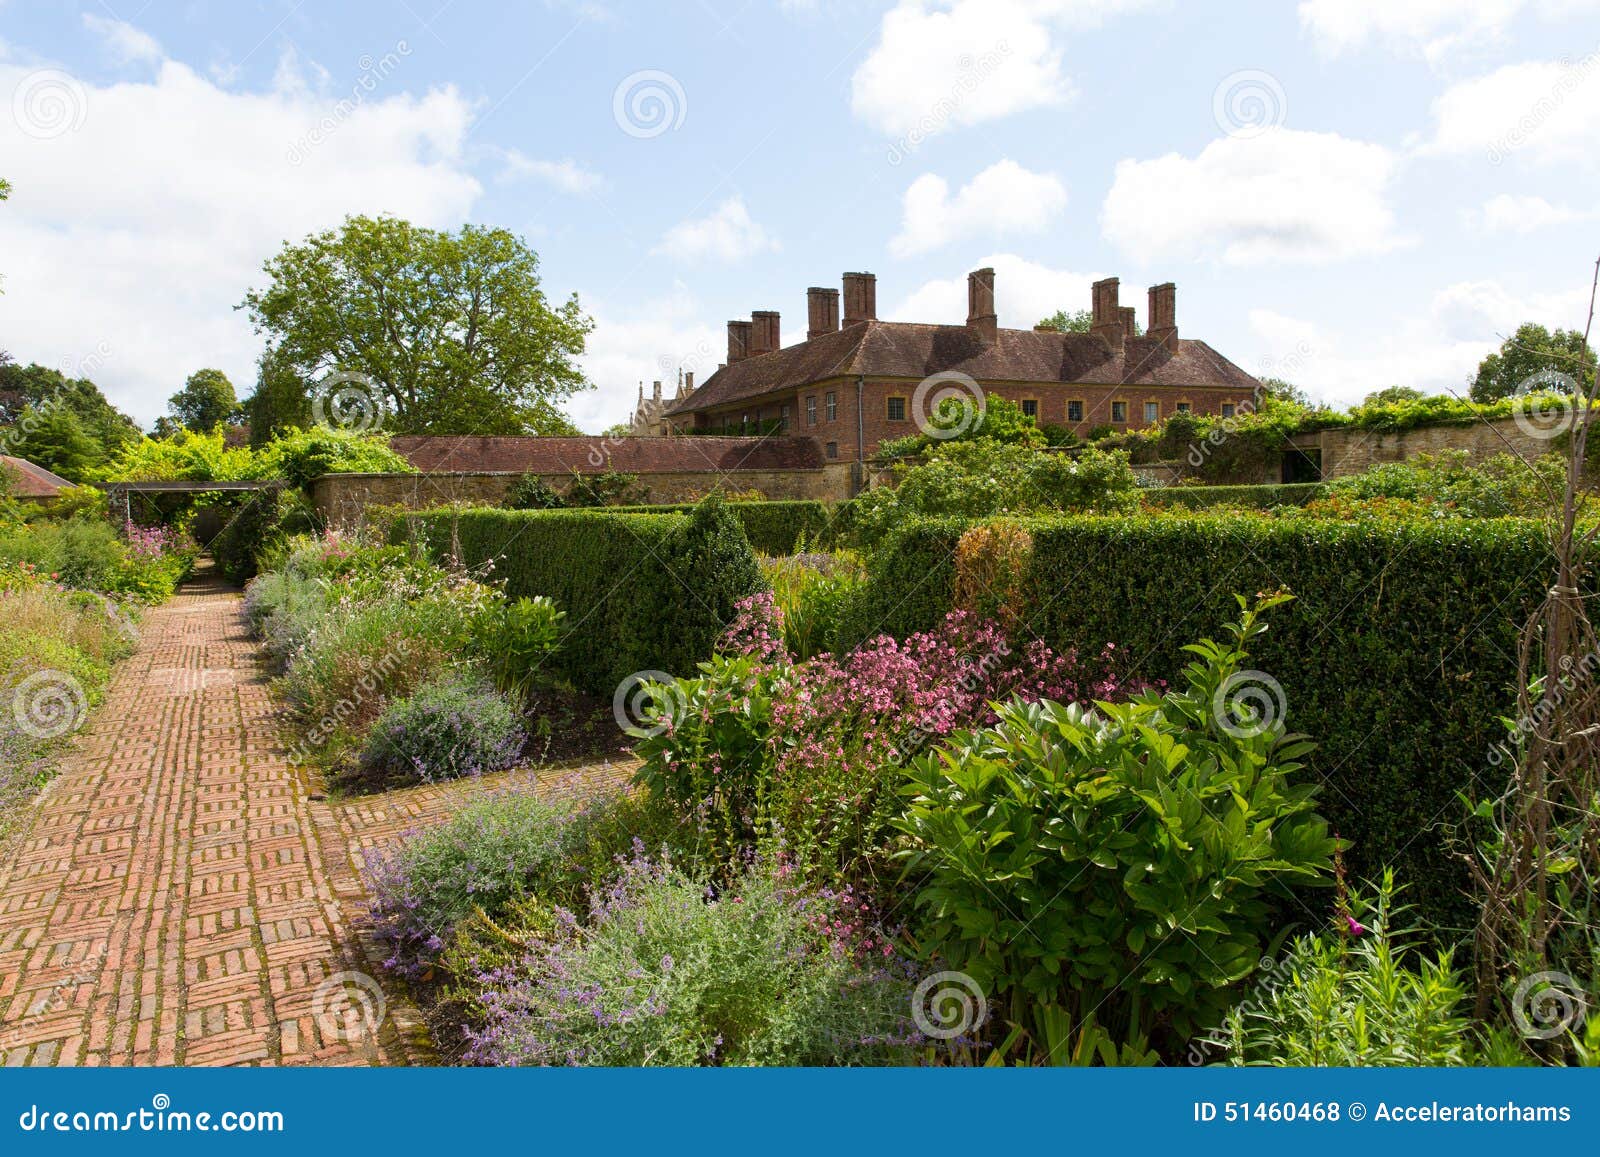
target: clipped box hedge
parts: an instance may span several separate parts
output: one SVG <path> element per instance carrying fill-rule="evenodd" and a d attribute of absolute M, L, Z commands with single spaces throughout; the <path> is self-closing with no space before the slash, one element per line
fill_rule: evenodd
<path fill-rule="evenodd" d="M 1226 505 L 1265 509 L 1283 505 L 1303 506 L 1326 493 L 1322 483 L 1294 483 L 1288 484 L 1159 487 L 1144 491 L 1143 496 L 1147 503 L 1169 507 L 1183 507 L 1195 509 Z"/>
<path fill-rule="evenodd" d="M 392 542 L 419 541 L 438 559 L 458 549 L 463 563 L 472 569 L 487 565 L 511 597 L 546 595 L 567 613 L 563 639 L 551 665 L 580 689 L 608 697 L 629 674 L 653 669 L 684 677 L 712 653 L 714 642 L 733 616 L 733 603 L 763 587 L 758 565 L 739 521 L 725 504 L 707 503 L 688 514 L 613 513 L 608 510 L 511 511 L 485 508 L 428 511 L 401 516 L 392 524 Z"/>
<path fill-rule="evenodd" d="M 1465 922 L 1467 875 L 1441 828 L 1464 818 L 1459 791 L 1499 791 L 1505 776 L 1487 757 L 1514 705 L 1516 632 L 1537 605 L 1554 571 L 1542 530 L 1530 522 L 1471 520 L 1362 525 L 1315 521 L 1169 515 L 1028 520 L 1035 544 L 1023 587 L 1027 621 L 1052 647 L 1090 653 L 1114 641 L 1134 674 L 1172 681 L 1185 663 L 1183 645 L 1218 631 L 1238 613 L 1234 597 L 1287 586 L 1298 598 L 1272 613 L 1269 630 L 1249 662 L 1282 683 L 1290 726 L 1320 744 L 1309 765 L 1323 779 L 1322 810 L 1353 845 L 1351 869 L 1368 877 L 1392 863 L 1424 917 L 1440 923 Z M 951 605 L 954 551 L 964 523 L 929 519 L 905 526 L 878 551 L 844 643 L 885 630 L 898 636 L 933 625 Z"/>
<path fill-rule="evenodd" d="M 729 502 L 727 507 L 739 520 L 753 549 L 766 555 L 785 555 L 793 553 L 803 538 L 809 544 L 831 544 L 835 538 L 836 508 L 827 503 L 814 500 L 785 500 L 781 501 Z M 603 508 L 609 512 L 624 513 L 688 513 L 696 508 L 691 504 L 676 505 L 651 505 Z"/>

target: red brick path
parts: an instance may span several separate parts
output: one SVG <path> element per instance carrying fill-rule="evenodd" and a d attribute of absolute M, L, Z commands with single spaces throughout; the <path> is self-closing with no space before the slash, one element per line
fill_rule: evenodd
<path fill-rule="evenodd" d="M 278 742 L 264 671 L 239 615 L 237 591 L 203 578 L 144 618 L 140 651 L 120 668 L 109 694 L 35 808 L 30 828 L 0 868 L 0 1062 L 9 1065 L 136 1064 L 406 1064 L 430 1059 L 419 1020 L 387 978 L 369 962 L 354 931 L 362 894 L 348 851 L 353 841 L 331 805 L 310 799 L 315 789 L 307 772 L 288 767 Z"/>

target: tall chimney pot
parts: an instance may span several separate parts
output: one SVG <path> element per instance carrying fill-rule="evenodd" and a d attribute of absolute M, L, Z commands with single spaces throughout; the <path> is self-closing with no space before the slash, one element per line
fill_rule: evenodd
<path fill-rule="evenodd" d="M 1176 352 L 1178 348 L 1178 329 L 1175 316 L 1175 283 L 1168 282 L 1149 288 L 1148 336 L 1160 340 L 1169 350 Z"/>
<path fill-rule="evenodd" d="M 807 341 L 839 329 L 839 290 L 822 287 L 810 287 L 807 291 L 808 315 Z"/>
<path fill-rule="evenodd" d="M 844 312 L 843 324 L 846 328 L 876 318 L 876 279 L 874 274 L 861 272 L 848 272 L 843 275 L 843 290 Z"/>
<path fill-rule="evenodd" d="M 997 318 L 995 309 L 994 270 L 986 267 L 971 272 L 968 277 L 969 305 L 967 327 L 985 344 L 993 344 L 997 338 Z"/>
<path fill-rule="evenodd" d="M 750 356 L 756 356 L 772 352 L 780 348 L 779 315 L 778 311 L 753 311 L 751 321 L 752 327 L 749 351 Z"/>
<path fill-rule="evenodd" d="M 1112 350 L 1120 350 L 1123 346 L 1126 331 L 1119 304 L 1119 279 L 1114 277 L 1095 282 L 1092 287 L 1092 304 L 1091 333 L 1101 338 Z"/>
<path fill-rule="evenodd" d="M 752 323 L 747 320 L 731 320 L 727 323 L 728 337 L 728 351 L 727 364 L 731 365 L 742 360 L 749 355 L 751 339 Z"/>

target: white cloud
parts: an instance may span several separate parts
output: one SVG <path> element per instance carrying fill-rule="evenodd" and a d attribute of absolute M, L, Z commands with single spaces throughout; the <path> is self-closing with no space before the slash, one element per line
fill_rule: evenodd
<path fill-rule="evenodd" d="M 1507 194 L 1499 194 L 1487 200 L 1479 210 L 1467 210 L 1464 215 L 1468 227 L 1487 233 L 1508 233 L 1527 234 L 1543 228 L 1593 219 L 1600 214 L 1593 211 L 1582 212 L 1563 205 L 1553 204 L 1544 198 L 1536 195 L 1522 196 Z"/>
<path fill-rule="evenodd" d="M 346 213 L 393 213 L 425 225 L 455 228 L 465 221 L 482 189 L 462 163 L 462 142 L 472 115 L 472 105 L 451 87 L 421 95 L 374 93 L 358 103 L 308 92 L 301 84 L 252 93 L 230 92 L 170 59 L 151 81 L 97 86 L 9 61 L 0 62 L 0 93 L 49 82 L 55 102 L 38 101 L 29 116 L 0 118 L 0 153 L 15 190 L 0 216 L 0 252 L 7 290 L 0 298 L 0 331 L 15 358 L 68 368 L 88 365 L 114 402 L 148 422 L 189 373 L 202 366 L 222 367 L 242 390 L 250 389 L 261 341 L 233 305 L 261 281 L 260 264 L 285 242 L 338 224 Z"/>
<path fill-rule="evenodd" d="M 1307 389 L 1314 397 L 1342 406 L 1360 401 L 1367 393 L 1391 385 L 1407 385 L 1429 392 L 1452 392 L 1464 396 L 1477 364 L 1523 322 L 1532 321 L 1551 326 L 1570 327 L 1580 320 L 1588 298 L 1583 290 L 1521 297 L 1494 280 L 1455 283 L 1437 292 L 1424 309 L 1395 321 L 1386 332 L 1347 336 L 1322 325 L 1261 308 L 1248 311 L 1249 328 L 1261 344 L 1257 357 L 1237 360 L 1259 376 L 1279 376 Z"/>
<path fill-rule="evenodd" d="M 1499 40 L 1517 17 L 1530 8 L 1545 17 L 1556 19 L 1597 6 L 1596 0 L 1304 0 L 1299 7 L 1301 26 L 1324 50 L 1335 54 L 1360 48 L 1372 43 L 1403 52 L 1418 53 L 1433 62 L 1454 51 Z"/>
<path fill-rule="evenodd" d="M 710 260 L 733 263 L 780 247 L 761 225 L 752 219 L 742 197 L 736 195 L 727 199 L 705 217 L 683 221 L 669 229 L 652 252 L 686 261 Z"/>
<path fill-rule="evenodd" d="M 911 184 L 904 196 L 901 230 L 889 243 L 890 252 L 897 256 L 907 256 L 932 250 L 958 239 L 973 236 L 1036 232 L 1045 228 L 1066 207 L 1067 195 L 1062 183 L 1053 175 L 1034 173 L 1007 159 L 982 170 L 952 198 L 946 180 L 934 174 L 924 174 Z"/>
<path fill-rule="evenodd" d="M 161 47 L 154 37 L 126 22 L 102 17 L 92 13 L 85 13 L 82 18 L 84 26 L 92 33 L 99 37 L 110 52 L 123 63 L 147 62 L 158 62 L 164 57 Z"/>
<path fill-rule="evenodd" d="M 1105 236 L 1138 260 L 1218 258 L 1226 263 L 1323 262 L 1386 252 L 1403 243 L 1386 198 L 1396 159 L 1382 146 L 1337 135 L 1278 128 L 1253 138 L 1227 137 L 1211 142 L 1193 159 L 1175 153 L 1148 161 L 1124 160 L 1117 165 L 1114 182 L 1102 209 Z"/>
<path fill-rule="evenodd" d="M 601 175 L 570 158 L 555 161 L 532 158 L 515 149 L 505 152 L 502 179 L 530 178 L 549 185 L 563 192 L 574 194 L 588 193 L 606 187 L 606 181 Z"/>
<path fill-rule="evenodd" d="M 1571 64 L 1554 61 L 1534 61 L 1505 66 L 1490 74 L 1453 85 L 1432 106 L 1436 124 L 1434 138 L 1423 147 L 1425 152 L 1452 155 L 1483 153 L 1495 164 L 1515 153 L 1543 163 L 1571 160 L 1595 162 L 1594 140 L 1600 136 L 1600 55 L 1600 50 Z"/>
<path fill-rule="evenodd" d="M 1054 269 L 1013 254 L 1001 253 L 982 258 L 976 265 L 995 269 L 996 311 L 1002 328 L 1028 329 L 1042 319 L 1062 309 L 1070 311 L 1089 308 L 1091 283 L 1105 275 Z M 967 278 L 963 273 L 952 278 L 930 280 L 914 290 L 883 315 L 888 320 L 944 324 L 963 324 L 967 315 Z"/>
<path fill-rule="evenodd" d="M 1055 41 L 1059 25 L 1089 25 L 1116 11 L 1143 6 L 1149 0 L 1103 0 L 1095 5 L 1082 0 L 903 0 L 882 18 L 878 41 L 852 78 L 852 110 L 856 116 L 887 135 L 928 137 L 952 125 L 975 125 L 1024 110 L 1058 104 L 1070 99 L 1074 87 L 1062 70 L 1063 50 Z"/>
<path fill-rule="evenodd" d="M 675 390 L 679 370 L 695 373 L 696 381 L 703 383 L 726 357 L 726 332 L 704 324 L 705 309 L 683 283 L 675 283 L 670 293 L 633 309 L 623 309 L 604 299 L 579 292 L 596 325 L 579 363 L 596 389 L 577 395 L 567 405 L 579 429 L 595 433 L 632 416 L 640 382 L 648 396 L 653 380 L 662 380 L 664 393 L 670 397 Z"/>

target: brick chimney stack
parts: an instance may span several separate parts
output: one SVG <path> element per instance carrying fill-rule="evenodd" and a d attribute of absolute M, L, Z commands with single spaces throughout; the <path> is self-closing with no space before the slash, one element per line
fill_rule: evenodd
<path fill-rule="evenodd" d="M 1137 330 L 1136 309 L 1131 306 L 1119 307 L 1119 315 L 1121 319 L 1125 338 L 1133 338 L 1138 336 Z"/>
<path fill-rule="evenodd" d="M 754 311 L 752 314 L 750 343 L 748 351 L 750 356 L 756 356 L 772 352 L 780 348 L 779 313 L 775 311 Z"/>
<path fill-rule="evenodd" d="M 1091 333 L 1101 338 L 1114 351 L 1120 351 L 1123 347 L 1126 331 L 1119 304 L 1119 278 L 1108 278 L 1094 283 L 1092 287 L 1092 306 Z"/>
<path fill-rule="evenodd" d="M 843 303 L 844 313 L 843 324 L 846 328 L 876 318 L 876 278 L 872 273 L 848 272 L 843 275 Z"/>
<path fill-rule="evenodd" d="M 744 320 L 731 320 L 727 323 L 728 335 L 728 349 L 727 364 L 732 365 L 744 359 L 750 352 L 752 322 Z"/>
<path fill-rule="evenodd" d="M 659 406 L 662 399 L 662 382 L 656 379 L 653 383 L 653 400 Z"/>
<path fill-rule="evenodd" d="M 694 371 L 688 371 L 683 374 L 682 381 L 681 396 L 687 396 L 693 393 L 695 386 L 694 380 L 695 376 Z"/>
<path fill-rule="evenodd" d="M 968 284 L 969 310 L 966 325 L 983 344 L 993 344 L 997 338 L 997 318 L 995 308 L 994 283 L 994 269 L 982 268 L 969 273 Z"/>
<path fill-rule="evenodd" d="M 1179 337 L 1175 314 L 1175 283 L 1169 282 L 1149 288 L 1148 336 L 1160 340 L 1171 352 L 1177 352 Z"/>
<path fill-rule="evenodd" d="M 810 287 L 807 291 L 808 315 L 808 325 L 807 340 L 839 330 L 839 290 L 821 287 Z"/>

